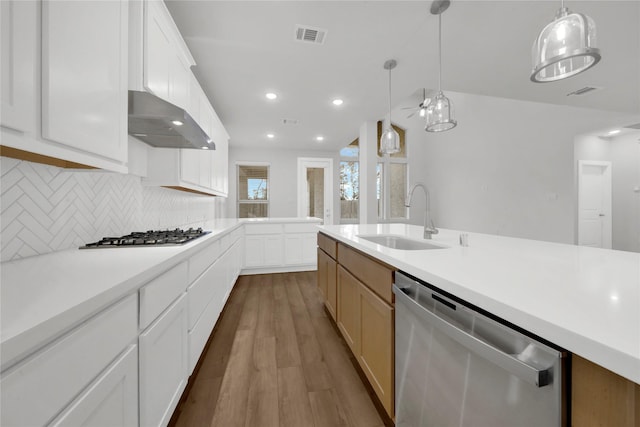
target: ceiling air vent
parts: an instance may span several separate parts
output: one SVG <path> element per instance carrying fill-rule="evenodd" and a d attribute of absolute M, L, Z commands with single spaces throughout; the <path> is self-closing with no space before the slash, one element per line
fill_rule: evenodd
<path fill-rule="evenodd" d="M 582 88 L 567 94 L 566 96 L 577 96 L 584 95 L 588 93 L 602 89 L 602 87 L 596 87 L 586 86 Z"/>
<path fill-rule="evenodd" d="M 297 25 L 295 27 L 295 36 L 297 41 L 312 43 L 317 44 L 323 44 L 327 31 L 323 29 L 307 26 Z"/>
<path fill-rule="evenodd" d="M 288 119 L 286 118 L 282 120 L 282 123 L 285 125 L 297 125 L 299 124 L 299 120 L 295 119 Z"/>

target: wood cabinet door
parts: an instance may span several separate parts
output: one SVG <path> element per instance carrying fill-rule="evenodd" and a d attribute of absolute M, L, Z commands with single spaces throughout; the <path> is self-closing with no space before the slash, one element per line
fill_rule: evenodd
<path fill-rule="evenodd" d="M 327 270 L 326 293 L 326 300 L 325 304 L 333 319 L 336 320 L 337 300 L 337 262 L 331 258 L 327 257 Z"/>
<path fill-rule="evenodd" d="M 44 138 L 81 151 L 125 163 L 127 158 L 128 58 L 128 2 L 123 0 L 113 1 L 44 1 L 42 6 L 42 134 Z"/>
<path fill-rule="evenodd" d="M 57 427 L 70 426 L 111 426 L 134 427 L 138 426 L 138 354 L 136 345 L 132 345 L 102 374 L 57 418 L 49 425 Z"/>
<path fill-rule="evenodd" d="M 146 330 L 139 336 L 140 359 L 139 363 L 140 375 L 140 426 L 156 426 L 167 425 L 186 385 L 188 374 L 188 323 L 186 298 L 184 294 L 169 308 Z"/>
<path fill-rule="evenodd" d="M 393 418 L 394 398 L 394 308 L 376 295 L 365 285 L 358 283 L 358 303 L 360 315 L 359 323 L 360 351 L 357 355 L 361 366 L 388 414 Z"/>
<path fill-rule="evenodd" d="M 318 247 L 317 254 L 317 265 L 318 263 L 317 272 L 317 284 L 320 291 L 323 296 L 323 298 L 326 302 L 327 296 L 328 270 L 328 255 Z"/>
<path fill-rule="evenodd" d="M 354 355 L 358 356 L 360 352 L 360 320 L 359 289 L 360 285 L 357 279 L 341 266 L 338 266 L 337 297 L 337 325 Z"/>

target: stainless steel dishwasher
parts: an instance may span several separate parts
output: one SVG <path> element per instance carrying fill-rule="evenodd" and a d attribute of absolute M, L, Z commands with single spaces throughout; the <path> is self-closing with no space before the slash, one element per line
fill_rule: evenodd
<path fill-rule="evenodd" d="M 543 427 L 567 425 L 567 403 L 565 385 L 567 352 L 543 343 L 473 306 L 432 286 L 397 271 L 393 290 L 396 296 L 395 315 L 395 351 L 396 427 L 429 427 L 474 426 L 480 427 L 519 426 Z"/>

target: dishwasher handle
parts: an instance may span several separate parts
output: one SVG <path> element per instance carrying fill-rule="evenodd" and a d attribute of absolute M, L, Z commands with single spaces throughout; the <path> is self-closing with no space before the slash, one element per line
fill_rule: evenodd
<path fill-rule="evenodd" d="M 408 295 L 400 288 L 394 284 L 393 291 L 396 296 L 396 306 L 399 302 L 404 305 L 421 318 L 472 352 L 493 363 L 524 381 L 538 387 L 542 387 L 552 383 L 551 368 L 539 369 L 509 354 L 474 336 L 467 333 L 424 307 Z"/>

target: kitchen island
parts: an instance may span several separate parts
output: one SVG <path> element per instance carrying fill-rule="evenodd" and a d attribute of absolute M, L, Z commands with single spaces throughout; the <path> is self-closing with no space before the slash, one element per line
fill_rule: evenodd
<path fill-rule="evenodd" d="M 428 242 L 443 248 L 420 250 L 397 250 L 362 238 L 377 235 L 395 235 L 423 242 L 423 227 L 401 224 L 378 224 L 372 225 L 321 226 L 321 233 L 387 265 L 410 274 L 567 350 L 577 356 L 616 374 L 627 380 L 631 391 L 632 409 L 635 404 L 636 419 L 640 421 L 640 402 L 640 381 L 640 254 L 634 253 L 473 233 L 468 233 L 468 247 L 459 244 L 460 231 L 443 229 Z"/>

